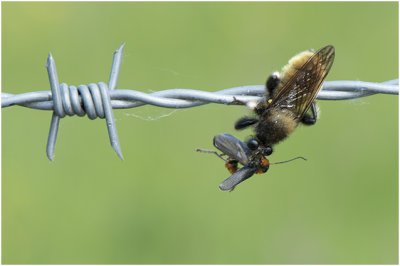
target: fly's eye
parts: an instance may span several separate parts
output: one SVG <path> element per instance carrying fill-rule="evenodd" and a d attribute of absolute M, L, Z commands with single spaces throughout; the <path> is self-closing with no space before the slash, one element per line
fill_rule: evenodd
<path fill-rule="evenodd" d="M 259 145 L 257 141 L 253 139 L 252 139 L 247 142 L 247 146 L 248 146 L 250 150 L 255 150 L 257 149 Z"/>
<path fill-rule="evenodd" d="M 266 146 L 268 147 L 265 147 L 263 152 L 265 156 L 268 156 L 272 154 L 273 150 L 270 146 Z"/>

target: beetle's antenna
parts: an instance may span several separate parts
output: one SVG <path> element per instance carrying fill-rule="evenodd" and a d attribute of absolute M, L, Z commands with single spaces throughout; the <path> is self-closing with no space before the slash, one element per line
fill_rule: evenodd
<path fill-rule="evenodd" d="M 299 156 L 301 157 L 296 157 L 292 159 L 280 162 L 270 163 L 270 165 L 275 164 L 280 164 L 289 162 L 294 160 L 299 159 L 308 160 L 306 158 Z"/>
<path fill-rule="evenodd" d="M 210 150 L 200 149 L 199 148 L 194 151 L 206 153 L 211 153 L 216 155 L 220 158 L 227 163 L 228 163 L 228 160 L 225 159 L 221 156 L 224 154 L 219 154 L 215 151 Z"/>

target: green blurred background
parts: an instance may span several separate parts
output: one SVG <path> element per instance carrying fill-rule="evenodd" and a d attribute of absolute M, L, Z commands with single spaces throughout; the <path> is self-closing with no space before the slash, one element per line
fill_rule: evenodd
<path fill-rule="evenodd" d="M 267 174 L 254 176 L 230 193 L 219 191 L 218 184 L 229 176 L 221 160 L 212 155 L 196 153 L 195 148 L 212 149 L 213 135 L 228 132 L 244 139 L 252 130 L 237 132 L 233 129 L 234 120 L 250 112 L 245 107 L 213 104 L 179 111 L 151 106 L 115 111 L 117 127 L 125 162 L 121 162 L 110 146 L 105 121 L 74 117 L 62 118 L 54 162 L 48 161 L 45 151 L 51 112 L 17 107 L 2 109 L 2 264 L 316 264 L 396 264 L 398 260 L 398 97 L 391 95 L 378 95 L 350 101 L 320 101 L 321 119 L 314 127 L 299 127 L 289 139 L 276 146 L 270 161 L 281 161 L 301 155 L 309 159 L 271 167 Z M 336 47 L 336 59 L 327 80 L 358 80 L 378 82 L 398 78 L 398 4 L 393 2 L 377 3 L 314 2 L 302 3 L 257 2 L 249 3 L 234 2 L 150 3 L 135 2 L 113 3 L 46 3 L 2 2 L 2 91 L 15 94 L 49 89 L 45 62 L 49 51 L 54 55 L 60 81 L 75 85 L 108 80 L 113 51 L 122 43 L 126 42 L 118 88 L 148 92 L 176 88 L 185 88 L 212 91 L 243 85 L 263 84 L 268 74 L 279 69 L 297 52 L 330 44 Z"/>

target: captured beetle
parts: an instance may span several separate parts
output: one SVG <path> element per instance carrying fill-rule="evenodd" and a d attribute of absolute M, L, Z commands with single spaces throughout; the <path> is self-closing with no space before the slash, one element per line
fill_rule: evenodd
<path fill-rule="evenodd" d="M 228 133 L 216 135 L 213 141 L 214 146 L 222 152 L 222 154 L 212 151 L 200 149 L 196 151 L 202 152 L 213 153 L 225 161 L 225 165 L 226 167 L 232 175 L 220 184 L 219 187 L 222 190 L 229 190 L 231 191 L 240 183 L 251 177 L 252 175 L 265 173 L 269 168 L 269 164 L 277 164 L 286 162 L 301 158 L 305 160 L 303 157 L 297 157 L 287 161 L 275 163 L 271 163 L 264 157 L 272 154 L 272 148 L 259 146 L 256 140 L 252 139 L 245 143 Z M 244 167 L 238 169 L 239 162 Z M 227 160 L 222 156 L 227 155 Z"/>

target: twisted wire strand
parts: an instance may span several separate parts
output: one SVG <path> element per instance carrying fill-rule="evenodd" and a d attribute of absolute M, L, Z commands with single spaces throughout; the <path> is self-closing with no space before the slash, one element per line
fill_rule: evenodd
<path fill-rule="evenodd" d="M 232 104 L 236 104 L 233 98 L 242 102 L 255 101 L 262 99 L 266 94 L 265 85 L 249 85 L 226 89 L 214 92 L 210 92 L 187 89 L 172 89 L 150 93 L 148 94 L 143 92 L 132 90 L 122 90 L 122 89 L 110 91 L 111 104 L 113 109 L 124 109 L 138 107 L 147 104 L 168 108 L 186 108 L 193 107 L 209 103 Z M 380 83 L 357 81 L 325 81 L 322 88 L 316 99 L 323 100 L 345 100 L 359 98 L 377 94 L 399 94 L 398 79 L 394 79 Z M 49 91 L 38 91 L 15 95 L 8 93 L 2 93 L 2 108 L 17 105 L 35 109 L 46 110 L 54 110 L 54 105 L 52 99 L 52 93 Z M 79 96 L 78 102 L 74 102 L 76 108 L 80 108 L 82 104 L 82 97 Z M 64 97 L 62 101 L 69 101 L 68 97 Z M 70 91 L 74 86 L 69 87 Z"/>
<path fill-rule="evenodd" d="M 264 97 L 269 97 L 264 85 L 252 85 L 236 87 L 213 92 L 185 89 L 171 89 L 147 94 L 141 91 L 116 89 L 120 68 L 124 43 L 114 52 L 110 76 L 108 85 L 103 82 L 93 84 L 76 86 L 69 86 L 65 83 L 59 84 L 54 59 L 50 53 L 46 65 L 49 77 L 51 91 L 44 91 L 30 92 L 17 95 L 1 92 L 1 108 L 17 105 L 40 110 L 53 110 L 47 146 L 47 156 L 52 161 L 54 157 L 55 146 L 60 119 L 66 116 L 83 116 L 87 114 L 90 119 L 101 118 L 106 119 L 110 142 L 119 157 L 123 160 L 117 133 L 112 109 L 123 109 L 139 107 L 148 104 L 168 108 L 188 108 L 203 105 L 208 103 L 231 104 L 244 104 L 251 101 L 259 101 Z M 316 99 L 321 100 L 342 100 L 353 99 L 378 94 L 399 94 L 398 79 L 378 83 L 358 81 L 325 81 Z"/>

